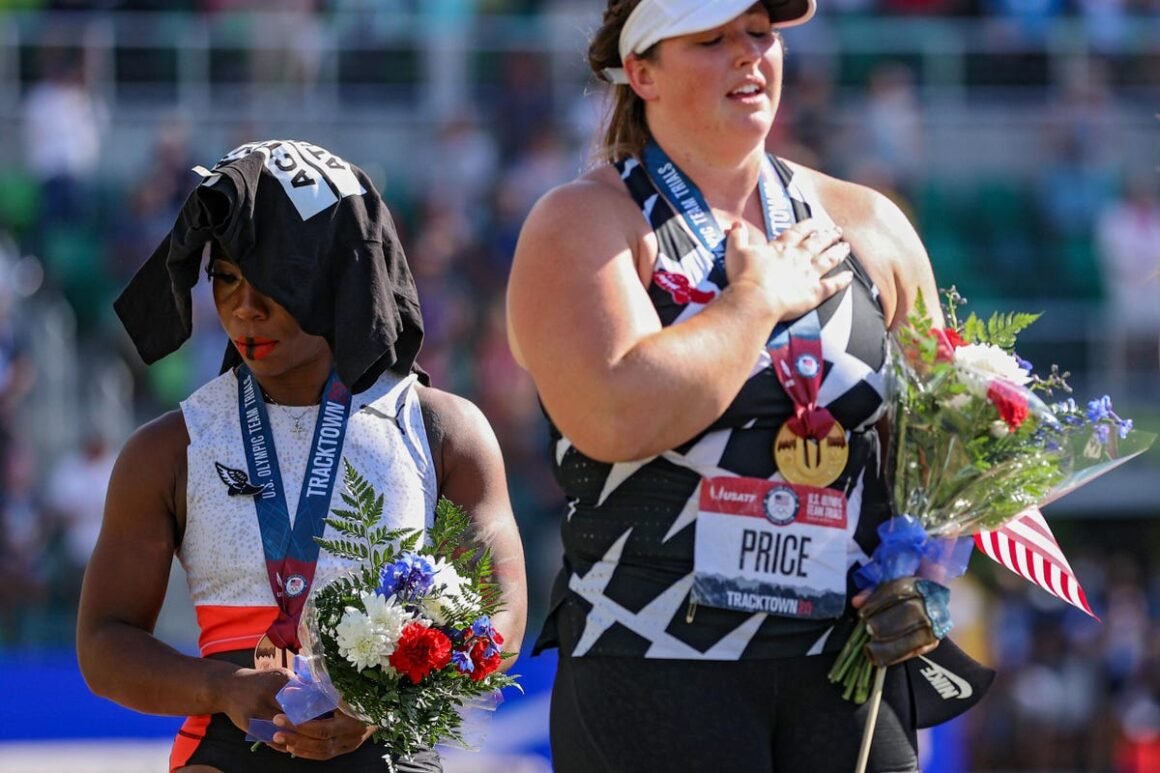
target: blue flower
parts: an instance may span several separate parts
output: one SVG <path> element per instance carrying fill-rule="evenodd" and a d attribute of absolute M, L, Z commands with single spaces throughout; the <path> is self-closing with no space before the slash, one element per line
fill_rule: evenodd
<path fill-rule="evenodd" d="M 1093 423 L 1110 418 L 1111 414 L 1112 404 L 1109 396 L 1105 395 L 1103 397 L 1090 401 L 1087 407 L 1086 414 L 1088 421 Z"/>
<path fill-rule="evenodd" d="M 489 615 L 482 615 L 472 623 L 471 630 L 476 637 L 485 638 L 491 638 L 494 634 L 494 630 L 491 625 Z"/>
<path fill-rule="evenodd" d="M 1118 430 L 1119 437 L 1122 439 L 1126 438 L 1133 428 L 1133 421 L 1130 419 L 1124 419 L 1119 423 Z"/>
<path fill-rule="evenodd" d="M 1107 444 L 1110 434 L 1110 427 L 1106 424 L 1100 424 L 1095 427 L 1095 432 L 1098 439 L 1101 444 Z"/>
<path fill-rule="evenodd" d="M 469 652 L 461 650 L 457 650 L 452 653 L 452 661 L 461 673 L 471 673 L 474 669 L 474 664 L 470 656 Z"/>
<path fill-rule="evenodd" d="M 387 598 L 394 596 L 406 599 L 413 599 L 424 596 L 429 592 L 433 582 L 434 573 L 433 566 L 423 557 L 415 554 L 407 553 L 382 568 L 380 575 L 380 583 L 375 592 Z"/>
<path fill-rule="evenodd" d="M 1033 366 L 1031 362 L 1021 357 L 1017 354 L 1013 354 L 1018 366 L 1029 373 L 1033 371 Z"/>

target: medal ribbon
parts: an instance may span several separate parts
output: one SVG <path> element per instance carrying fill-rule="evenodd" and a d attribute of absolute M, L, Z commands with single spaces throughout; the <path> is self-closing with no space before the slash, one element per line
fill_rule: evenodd
<path fill-rule="evenodd" d="M 772 361 L 772 367 L 779 381 L 794 402 L 795 416 L 786 421 L 786 426 L 798 437 L 820 440 L 825 439 L 836 421 L 827 408 L 816 405 L 824 368 L 819 319 L 816 310 L 805 315 L 795 323 L 792 336 L 788 327 L 775 334 L 766 347 Z"/>
<path fill-rule="evenodd" d="M 819 320 L 816 311 L 812 311 L 791 326 L 776 326 L 767 346 L 777 378 L 795 404 L 795 415 L 786 424 L 798 437 L 818 439 L 825 438 L 836 420 L 826 408 L 817 406 L 817 397 L 823 374 L 823 362 Z M 682 216 L 690 231 L 713 256 L 723 287 L 727 284 L 724 268 L 725 236 L 699 189 L 654 141 L 649 141 L 643 149 L 642 160 L 652 182 Z M 787 188 L 778 179 L 767 156 L 763 158 L 764 164 L 758 183 L 758 190 L 762 203 L 767 240 L 773 241 L 796 221 Z"/>
<path fill-rule="evenodd" d="M 332 369 L 325 385 L 294 521 L 291 526 L 275 445 L 264 398 L 249 368 L 244 363 L 235 371 L 239 382 L 238 406 L 250 481 L 263 488 L 254 498 L 270 585 L 279 607 L 278 617 L 267 633 L 276 647 L 298 652 L 297 625 L 314 577 L 319 551 L 315 538 L 322 536 L 336 477 L 351 407 L 351 393 Z"/>

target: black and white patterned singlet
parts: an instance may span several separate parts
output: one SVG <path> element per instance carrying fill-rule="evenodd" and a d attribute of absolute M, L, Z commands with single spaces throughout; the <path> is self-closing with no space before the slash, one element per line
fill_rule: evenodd
<path fill-rule="evenodd" d="M 780 481 L 771 450 L 779 427 L 793 414 L 793 403 L 772 371 L 768 353 L 763 349 L 739 395 L 720 418 L 690 442 L 653 458 L 614 464 L 595 461 L 579 451 L 550 423 L 550 447 L 554 472 L 567 500 L 567 516 L 563 524 L 564 566 L 553 589 L 551 613 L 535 649 L 558 646 L 574 656 L 619 656 L 653 658 L 727 660 L 792 656 L 836 650 L 844 637 L 831 635 L 835 620 L 808 620 L 698 606 L 689 620 L 696 518 L 701 478 L 732 474 Z M 848 499 L 847 554 L 848 579 L 877 543 L 876 526 L 890 516 L 876 423 L 883 416 L 886 328 L 877 289 L 853 254 L 834 270 L 853 270 L 854 282 L 816 309 L 822 326 L 824 375 L 818 399 L 847 430 L 850 454 L 846 469 L 832 487 L 844 491 Z M 663 325 L 679 324 L 704 308 L 702 300 L 725 284 L 722 273 L 634 158 L 615 165 L 656 235 L 659 249 L 653 270 L 683 275 L 694 292 L 665 289 L 653 281 L 647 290 Z M 804 195 L 785 164 L 774 158 L 774 165 L 791 198 L 796 220 L 822 212 L 816 197 Z"/>

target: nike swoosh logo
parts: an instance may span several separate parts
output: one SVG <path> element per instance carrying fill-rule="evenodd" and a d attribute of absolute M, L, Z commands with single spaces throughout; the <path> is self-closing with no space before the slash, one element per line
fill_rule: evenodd
<path fill-rule="evenodd" d="M 918 656 L 927 666 L 918 670 L 920 673 L 940 695 L 944 699 L 956 698 L 962 700 L 969 699 L 973 694 L 973 689 L 969 683 L 961 677 L 936 664 L 924 656 Z"/>

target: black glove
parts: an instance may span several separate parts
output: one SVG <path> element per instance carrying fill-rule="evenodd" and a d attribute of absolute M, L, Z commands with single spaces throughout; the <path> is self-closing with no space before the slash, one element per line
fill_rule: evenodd
<path fill-rule="evenodd" d="M 952 627 L 948 607 L 949 589 L 931 581 L 910 576 L 881 584 L 874 590 L 858 611 L 859 616 L 865 621 L 870 640 L 866 645 L 866 651 L 874 666 L 889 666 L 931 651 Z"/>

